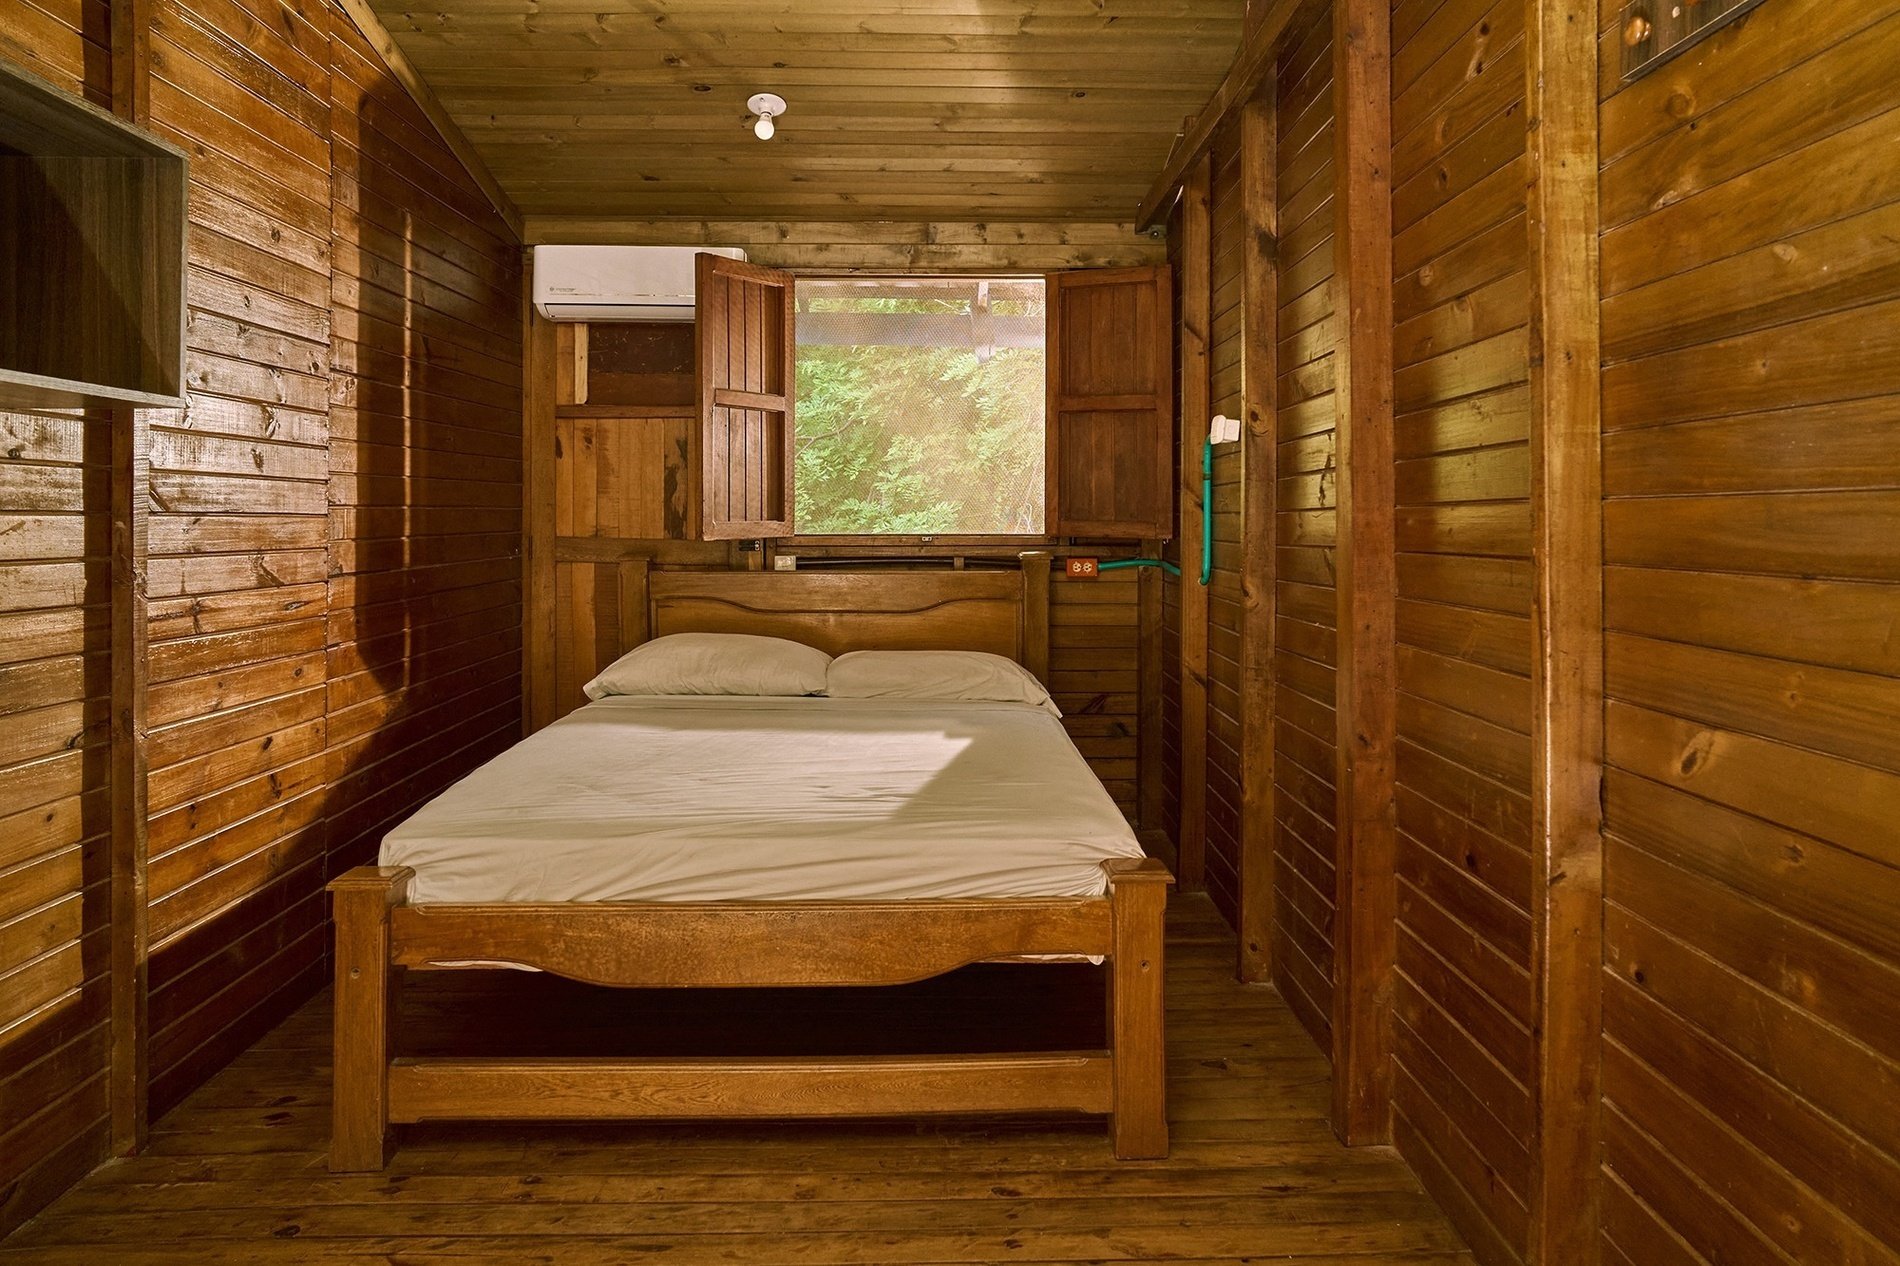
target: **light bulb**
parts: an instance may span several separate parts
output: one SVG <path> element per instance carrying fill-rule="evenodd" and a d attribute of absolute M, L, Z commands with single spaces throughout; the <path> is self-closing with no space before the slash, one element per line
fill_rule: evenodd
<path fill-rule="evenodd" d="M 775 128 L 771 112 L 762 112 L 752 128 L 756 137 L 761 140 L 769 140 L 775 135 Z"/>

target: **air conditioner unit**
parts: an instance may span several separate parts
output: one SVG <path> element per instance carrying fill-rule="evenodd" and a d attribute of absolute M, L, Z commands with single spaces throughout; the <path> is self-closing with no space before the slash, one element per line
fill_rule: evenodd
<path fill-rule="evenodd" d="M 704 253 L 741 261 L 747 257 L 742 249 L 644 246 L 582 246 L 554 245 L 533 248 L 533 298 L 538 312 L 555 322 L 667 321 L 690 322 L 695 316 L 696 254 Z"/>

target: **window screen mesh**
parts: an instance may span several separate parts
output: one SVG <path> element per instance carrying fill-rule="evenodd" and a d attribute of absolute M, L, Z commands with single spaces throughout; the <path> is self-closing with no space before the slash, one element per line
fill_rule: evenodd
<path fill-rule="evenodd" d="M 1045 290 L 1041 280 L 945 278 L 800 279 L 797 284 L 797 523 L 799 532 L 813 534 L 901 533 L 910 534 L 1042 533 L 1044 526 Z"/>

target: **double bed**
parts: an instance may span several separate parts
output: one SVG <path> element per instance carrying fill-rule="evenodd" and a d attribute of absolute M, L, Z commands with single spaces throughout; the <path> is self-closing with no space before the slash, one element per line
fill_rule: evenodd
<path fill-rule="evenodd" d="M 438 796 L 385 838 L 380 865 L 351 871 L 332 882 L 337 928 L 333 1169 L 378 1169 L 386 1162 L 394 1124 L 432 1120 L 890 1116 L 950 1112 L 1105 1113 L 1117 1157 L 1165 1156 L 1161 977 L 1166 868 L 1142 856 L 1131 830 L 1048 708 L 1017 701 L 947 699 L 624 695 L 594 701 L 531 736 Z M 406 1058 L 392 1043 L 394 999 L 403 971 L 505 965 L 617 987 L 706 988 L 904 984 L 979 962 L 1088 957 L 1108 964 L 1108 1047 L 1102 1050 L 926 1056 L 726 1058 Z M 870 649 L 976 650 L 1002 655 L 1047 678 L 1047 558 L 1029 556 L 1020 571 L 654 574 L 646 586 L 646 634 L 740 632 L 786 638 L 831 654 Z"/>

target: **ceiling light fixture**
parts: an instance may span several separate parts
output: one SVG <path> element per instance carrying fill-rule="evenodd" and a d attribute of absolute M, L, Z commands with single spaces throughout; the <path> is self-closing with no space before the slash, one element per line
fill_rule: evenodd
<path fill-rule="evenodd" d="M 775 134 L 775 118 L 785 113 L 787 107 L 783 97 L 769 93 L 757 93 L 748 99 L 747 108 L 756 118 L 753 127 L 754 135 L 761 140 L 770 140 Z"/>

